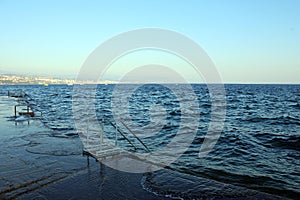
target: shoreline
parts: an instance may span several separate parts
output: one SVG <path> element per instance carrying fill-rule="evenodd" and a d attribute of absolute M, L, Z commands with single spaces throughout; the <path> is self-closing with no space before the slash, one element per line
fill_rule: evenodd
<path fill-rule="evenodd" d="M 1 153 L 0 178 L 0 198 L 3 199 L 167 199 L 174 198 L 197 199 L 210 198 L 226 200 L 233 199 L 286 199 L 286 198 L 227 184 L 166 169 L 160 170 L 152 173 L 142 174 L 134 174 L 117 171 L 91 159 L 82 155 L 82 149 L 79 138 L 74 137 L 64 138 L 51 136 L 51 131 L 47 128 L 38 120 L 32 120 L 29 124 L 22 122 L 16 125 L 13 116 L 13 107 L 16 103 L 15 99 L 2 96 L 0 96 L 0 134 L 0 147 Z"/>
<path fill-rule="evenodd" d="M 129 174 L 111 169 L 98 162 L 93 162 L 91 158 L 82 155 L 82 148 L 78 137 L 64 138 L 54 137 L 49 133 L 52 131 L 47 128 L 38 120 L 32 120 L 29 122 L 19 122 L 15 125 L 13 114 L 13 106 L 17 104 L 16 99 L 0 96 L 0 107 L 2 108 L 0 114 L 0 142 L 1 146 L 0 185 L 0 199 L 38 199 L 42 198 L 59 199 L 65 199 L 69 198 L 76 199 L 86 199 L 87 195 L 92 199 L 109 199 L 114 196 L 129 199 L 141 199 L 138 197 L 145 197 L 145 199 L 166 199 L 163 197 L 159 197 L 143 189 L 141 183 L 143 174 Z M 105 190 L 98 191 L 100 181 L 107 185 Z M 119 183 L 114 180 L 121 180 Z M 87 162 L 89 158 L 91 162 Z M 127 191 L 123 190 L 127 187 Z M 68 154 L 68 151 L 72 152 Z"/>

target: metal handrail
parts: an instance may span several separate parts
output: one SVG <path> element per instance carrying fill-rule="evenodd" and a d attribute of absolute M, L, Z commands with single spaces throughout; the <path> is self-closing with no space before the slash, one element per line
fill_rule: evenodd
<path fill-rule="evenodd" d="M 137 147 L 125 136 L 124 132 L 123 132 L 118 128 L 116 124 L 115 124 L 108 118 L 103 118 L 104 121 L 106 121 L 112 125 L 117 131 L 119 133 L 135 148 L 136 151 Z M 148 148 L 142 140 L 123 122 L 121 120 L 120 122 L 134 137 L 140 142 L 147 152 L 150 152 L 149 148 Z"/>
<path fill-rule="evenodd" d="M 121 132 L 120 129 L 119 130 L 115 124 L 113 124 L 110 120 L 108 121 L 117 131 L 118 132 L 133 146 L 136 151 L 137 147 L 124 135 L 125 134 Z"/>
<path fill-rule="evenodd" d="M 146 145 L 144 143 L 131 129 L 122 121 L 120 121 L 125 128 L 140 142 L 145 148 L 149 153 L 150 151 Z"/>
<path fill-rule="evenodd" d="M 22 98 L 26 95 L 24 91 L 21 89 L 17 89 L 19 90 L 8 90 L 8 97 Z"/>

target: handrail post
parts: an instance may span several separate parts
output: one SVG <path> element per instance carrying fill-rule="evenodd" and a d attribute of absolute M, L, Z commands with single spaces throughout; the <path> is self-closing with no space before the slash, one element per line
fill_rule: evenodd
<path fill-rule="evenodd" d="M 89 133 L 89 125 L 88 127 L 89 123 L 89 119 L 88 117 L 86 127 L 86 131 L 87 135 L 85 143 L 87 144 L 85 145 L 89 145 L 89 143 L 90 137 L 88 136 L 90 136 Z"/>
<path fill-rule="evenodd" d="M 101 128 L 100 133 L 101 131 L 100 135 L 100 139 L 102 145 L 103 144 L 103 140 L 104 128 L 104 120 L 102 117 L 100 125 Z"/>
<path fill-rule="evenodd" d="M 117 131 L 118 133 L 117 124 L 115 127 L 116 131 L 115 132 L 115 146 L 117 146 Z"/>

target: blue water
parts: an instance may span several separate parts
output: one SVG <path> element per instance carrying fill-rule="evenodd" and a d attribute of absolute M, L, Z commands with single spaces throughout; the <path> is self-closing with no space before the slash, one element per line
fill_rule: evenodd
<path fill-rule="evenodd" d="M 168 167 L 173 170 L 222 182 L 292 198 L 300 197 L 300 85 L 225 85 L 226 93 L 226 116 L 225 125 L 220 137 L 213 149 L 206 157 L 199 159 L 198 153 L 205 136 L 211 116 L 211 100 L 207 87 L 203 85 L 192 85 L 195 94 L 199 105 L 198 109 L 200 115 L 197 133 L 188 150 L 177 160 Z M 182 115 L 179 101 L 174 93 L 169 89 L 160 85 L 144 85 L 133 93 L 128 101 L 128 110 L 133 122 L 141 127 L 151 125 L 152 122 L 156 123 L 163 122 L 162 129 L 153 135 L 142 139 L 152 151 L 160 148 L 169 143 L 179 129 Z M 7 90 L 16 89 L 22 89 L 28 94 L 27 100 L 31 105 L 32 109 L 43 113 L 41 120 L 46 126 L 53 130 L 53 135 L 69 137 L 76 137 L 77 133 L 75 128 L 72 107 L 73 86 L 62 85 L 38 86 L 0 86 L 0 95 L 7 95 Z M 115 85 L 98 85 L 96 98 L 96 113 L 99 120 L 104 117 L 113 120 L 113 115 L 111 107 L 111 98 Z M 163 112 L 156 112 L 151 116 L 151 107 L 158 104 Z M 177 85 L 181 90 L 185 90 L 186 85 Z M 129 89 L 135 85 L 124 85 Z M 130 147 L 124 142 L 125 148 Z M 154 121 L 157 116 L 158 120 Z"/>

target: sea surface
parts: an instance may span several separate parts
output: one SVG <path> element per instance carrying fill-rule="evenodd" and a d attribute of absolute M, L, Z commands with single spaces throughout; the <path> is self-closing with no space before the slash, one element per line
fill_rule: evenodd
<path fill-rule="evenodd" d="M 203 158 L 199 158 L 199 150 L 208 130 L 208 126 L 212 116 L 211 96 L 206 85 L 199 84 L 189 85 L 173 85 L 169 88 L 163 85 L 153 84 L 146 85 L 122 85 L 123 95 L 128 95 L 127 91 L 133 91 L 129 96 L 127 103 L 121 102 L 112 104 L 112 99 L 116 85 L 97 85 L 95 94 L 87 97 L 94 100 L 95 112 L 98 120 L 105 118 L 114 123 L 115 119 L 127 112 L 130 117 L 130 123 L 132 130 L 136 132 L 151 151 L 155 151 L 167 145 L 175 136 L 178 131 L 190 131 L 191 127 L 196 127 L 195 136 L 191 141 L 186 152 L 167 167 L 171 170 L 237 186 L 295 199 L 300 196 L 300 85 L 253 85 L 233 84 L 225 85 L 226 97 L 226 116 L 223 130 L 211 152 Z M 0 86 L 0 95 L 7 95 L 7 91 L 21 89 L 27 94 L 25 99 L 34 111 L 43 113 L 40 119 L 45 126 L 49 128 L 54 137 L 63 138 L 73 137 L 79 139 L 72 108 L 73 98 L 73 86 L 63 85 L 16 85 L 14 86 Z M 150 188 L 155 180 L 147 177 L 145 184 L 151 192 L 166 194 L 166 186 Z M 104 130 L 110 139 L 114 138 L 114 127 L 108 123 L 104 123 Z M 191 96 L 184 94 L 180 96 L 172 91 L 172 86 L 181 91 L 188 91 L 187 87 L 193 87 Z M 131 147 L 124 138 L 120 138 L 118 145 L 131 151 Z M 184 100 L 185 105 L 191 105 L 191 113 L 182 111 L 181 104 Z M 198 117 L 196 123 L 193 117 Z M 178 198 L 182 195 L 177 193 Z M 194 115 L 199 112 L 199 116 Z"/>

